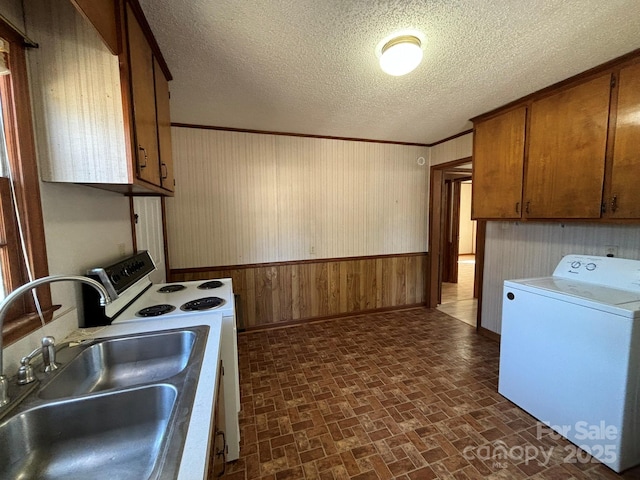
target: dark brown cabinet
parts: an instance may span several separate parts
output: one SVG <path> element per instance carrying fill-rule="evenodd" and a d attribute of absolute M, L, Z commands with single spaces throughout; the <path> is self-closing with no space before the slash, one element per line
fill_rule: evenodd
<path fill-rule="evenodd" d="M 116 6 L 116 0 L 71 0 L 74 5 L 89 21 L 96 29 L 103 41 L 114 55 L 120 54 L 120 45 L 118 32 Z"/>
<path fill-rule="evenodd" d="M 601 204 L 604 174 L 611 81 L 611 75 L 607 74 L 532 102 L 531 108 L 528 158 L 525 171 L 524 216 L 528 218 L 550 219 L 557 218 L 599 218 L 601 214 Z"/>
<path fill-rule="evenodd" d="M 622 68 L 619 74 L 617 85 L 618 90 L 613 147 L 610 166 L 607 172 L 608 181 L 605 185 L 605 197 L 603 201 L 603 216 L 616 219 L 635 219 L 640 218 L 640 189 L 637 184 L 640 177 L 640 63 Z"/>
<path fill-rule="evenodd" d="M 636 52 L 592 70 L 588 73 L 532 94 L 505 107 L 474 118 L 473 191 L 473 218 L 493 220 L 565 220 L 640 221 L 640 190 L 636 186 L 640 174 L 640 55 Z"/>
<path fill-rule="evenodd" d="M 157 127 L 160 168 L 160 175 L 161 187 L 170 191 L 174 191 L 174 179 L 172 155 L 171 130 L 170 121 L 170 95 L 168 82 L 161 69 L 156 59 L 154 59 L 154 68 L 156 99 Z"/>
<path fill-rule="evenodd" d="M 473 184 L 472 218 L 517 219 L 521 218 L 523 177 L 526 107 L 523 106 L 488 119 L 474 125 Z"/>
<path fill-rule="evenodd" d="M 136 175 L 139 179 L 172 192 L 174 188 L 173 169 L 171 153 L 169 99 L 168 83 L 139 22 L 131 6 L 127 2 L 127 38 L 129 73 L 131 89 L 131 101 L 133 113 L 133 135 L 134 141 L 133 152 Z"/>

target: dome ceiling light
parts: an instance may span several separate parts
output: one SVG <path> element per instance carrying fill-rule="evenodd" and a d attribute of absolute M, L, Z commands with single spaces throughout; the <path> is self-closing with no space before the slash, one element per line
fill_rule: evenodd
<path fill-rule="evenodd" d="M 421 62 L 423 55 L 421 38 L 414 34 L 400 34 L 382 41 L 376 50 L 379 58 L 381 69 L 386 73 L 393 76 L 401 76 L 407 74 L 415 69 Z"/>

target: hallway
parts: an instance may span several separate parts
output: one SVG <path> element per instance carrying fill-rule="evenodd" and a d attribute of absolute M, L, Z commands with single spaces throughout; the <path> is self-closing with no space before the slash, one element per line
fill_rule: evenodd
<path fill-rule="evenodd" d="M 454 283 L 442 282 L 442 302 L 436 309 L 474 327 L 476 326 L 477 310 L 477 299 L 473 298 L 474 281 L 475 271 L 475 255 L 460 255 L 458 259 L 458 283 Z"/>

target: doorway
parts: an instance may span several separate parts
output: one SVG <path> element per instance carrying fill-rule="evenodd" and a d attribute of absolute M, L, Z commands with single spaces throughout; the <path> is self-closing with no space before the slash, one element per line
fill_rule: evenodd
<path fill-rule="evenodd" d="M 429 286 L 428 306 L 444 312 L 479 329 L 480 323 L 480 308 L 485 224 L 481 221 L 475 222 L 471 221 L 470 202 L 472 183 L 472 158 L 466 158 L 431 167 L 430 213 L 429 264 Z"/>

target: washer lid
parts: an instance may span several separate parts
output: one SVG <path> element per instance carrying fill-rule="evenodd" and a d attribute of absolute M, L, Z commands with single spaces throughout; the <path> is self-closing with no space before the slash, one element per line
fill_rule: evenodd
<path fill-rule="evenodd" d="M 571 280 L 553 277 L 545 277 L 547 278 L 534 279 L 527 282 L 527 284 L 548 290 L 557 291 L 565 294 L 574 296 L 612 305 L 618 305 L 631 302 L 640 301 L 640 292 L 636 292 L 611 288 L 606 286 Z"/>
<path fill-rule="evenodd" d="M 616 289 L 600 285 L 554 277 L 537 278 L 505 281 L 505 287 L 516 288 L 551 297 L 559 300 L 566 301 L 627 316 L 640 317 L 640 292 Z"/>

